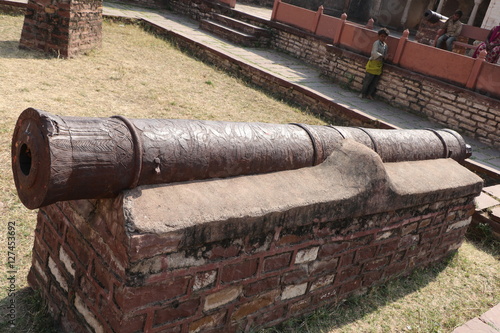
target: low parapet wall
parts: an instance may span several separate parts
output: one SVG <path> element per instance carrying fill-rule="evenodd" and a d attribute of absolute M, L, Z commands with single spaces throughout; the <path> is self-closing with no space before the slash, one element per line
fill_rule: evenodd
<path fill-rule="evenodd" d="M 248 331 L 254 327 L 269 326 L 365 291 L 372 286 L 440 260 L 459 248 L 474 210 L 474 198 L 481 190 L 483 181 L 451 159 L 440 159 L 411 162 L 385 163 L 371 150 L 350 140 L 346 140 L 324 163 L 314 167 L 257 175 L 139 187 L 111 199 L 67 201 L 40 208 L 33 252 L 33 264 L 29 276 L 30 286 L 40 290 L 48 302 L 51 313 L 60 321 L 65 332 L 227 332 Z"/>

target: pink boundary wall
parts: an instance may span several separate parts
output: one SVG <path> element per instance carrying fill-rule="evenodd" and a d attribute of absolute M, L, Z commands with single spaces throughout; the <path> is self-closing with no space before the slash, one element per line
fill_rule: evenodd
<path fill-rule="evenodd" d="M 388 41 L 390 53 L 388 60 L 404 68 L 420 73 L 451 82 L 470 89 L 478 89 L 492 94 L 496 96 L 500 96 L 500 80 L 494 78 L 500 77 L 500 65 L 485 63 L 484 57 L 473 58 L 439 49 L 409 40 L 407 31 L 401 38 L 390 37 Z M 280 0 L 275 0 L 271 20 L 291 25 L 308 31 L 323 37 L 332 39 L 333 44 L 344 47 L 353 51 L 366 54 L 370 52 L 372 43 L 376 38 L 376 31 L 347 21 L 345 15 L 341 18 L 336 18 L 323 14 L 323 7 L 319 8 L 317 12 L 285 3 Z M 395 59 L 396 54 L 400 55 Z"/>

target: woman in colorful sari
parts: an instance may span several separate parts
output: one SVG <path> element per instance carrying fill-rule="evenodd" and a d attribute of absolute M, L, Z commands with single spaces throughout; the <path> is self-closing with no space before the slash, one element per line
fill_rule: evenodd
<path fill-rule="evenodd" d="M 485 42 L 481 42 L 473 55 L 473 58 L 476 58 L 482 50 L 487 50 L 487 55 L 485 61 L 491 63 L 497 63 L 500 56 L 500 25 L 492 28 L 487 37 Z"/>

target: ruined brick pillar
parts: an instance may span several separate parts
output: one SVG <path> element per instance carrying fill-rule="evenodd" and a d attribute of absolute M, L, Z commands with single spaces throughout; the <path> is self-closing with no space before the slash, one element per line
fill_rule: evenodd
<path fill-rule="evenodd" d="M 39 50 L 62 57 L 68 58 L 84 53 L 101 45 L 102 37 L 102 0 L 29 0 L 24 22 L 20 43 L 20 47 L 25 48 Z"/>

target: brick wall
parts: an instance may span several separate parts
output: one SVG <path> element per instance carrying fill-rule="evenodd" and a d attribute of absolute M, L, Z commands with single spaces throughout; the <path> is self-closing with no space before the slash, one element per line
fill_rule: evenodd
<path fill-rule="evenodd" d="M 425 115 L 431 120 L 495 147 L 500 147 L 500 99 L 492 98 L 460 87 L 388 64 L 385 64 L 377 96 L 392 105 L 404 108 Z M 346 50 L 340 49 L 312 35 L 283 27 L 279 29 L 273 29 L 275 37 L 272 42 L 273 47 L 293 55 L 319 68 L 325 75 L 342 84 L 347 88 L 360 91 L 364 74 L 364 67 L 367 61 L 367 57 Z"/>
<path fill-rule="evenodd" d="M 257 327 L 272 326 L 287 319 L 365 292 L 372 286 L 440 260 L 459 249 L 474 209 L 474 197 L 481 191 L 481 180 L 452 160 L 439 160 L 383 164 L 369 149 L 348 141 L 325 162 L 315 167 L 269 174 L 137 188 L 112 199 L 61 202 L 39 209 L 33 252 L 33 264 L 28 277 L 31 286 L 41 290 L 54 317 L 61 323 L 64 332 L 227 332 L 248 331 Z M 357 171 L 346 171 L 348 163 L 365 162 Z"/>
<path fill-rule="evenodd" d="M 100 46 L 102 41 L 102 1 L 98 0 L 70 0 L 50 2 L 35 0 L 31 0 L 28 2 L 20 43 L 20 47 L 38 50 L 63 57 L 72 57 Z"/>

